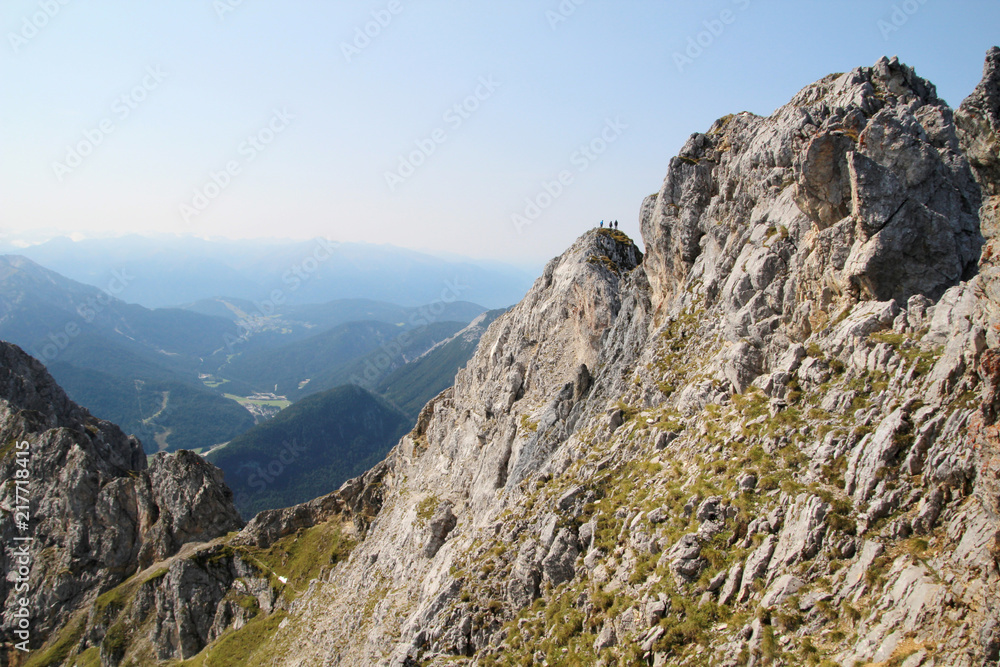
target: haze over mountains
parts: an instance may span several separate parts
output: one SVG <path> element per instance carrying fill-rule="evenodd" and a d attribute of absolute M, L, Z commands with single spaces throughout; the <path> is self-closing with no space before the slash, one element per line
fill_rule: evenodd
<path fill-rule="evenodd" d="M 453 270 L 497 279 L 492 293 L 511 290 L 512 271 L 501 274 L 412 254 L 419 263 L 395 262 L 403 301 L 441 280 L 435 300 L 419 305 L 400 305 L 370 298 L 343 298 L 316 304 L 294 303 L 292 297 L 313 293 L 337 280 L 337 271 L 322 273 L 319 264 L 333 265 L 343 258 L 329 256 L 321 263 L 319 249 L 340 250 L 320 242 L 284 245 L 269 259 L 265 244 L 235 243 L 230 245 L 187 240 L 156 251 L 145 241 L 137 238 L 112 240 L 98 252 L 95 241 L 78 244 L 55 242 L 40 246 L 54 264 L 93 278 L 107 267 L 118 265 L 102 288 L 75 281 L 20 255 L 0 255 L 0 338 L 14 342 L 44 362 L 74 400 L 140 437 L 147 453 L 185 448 L 203 452 L 232 439 L 300 398 L 352 383 L 403 402 L 400 408 L 411 421 L 425 401 L 449 385 L 459 367 L 468 360 L 481 333 L 454 342 L 399 385 L 390 376 L 456 334 L 484 312 L 484 307 L 459 298 L 468 286 L 460 280 L 441 278 Z M 122 301 L 118 296 L 135 296 L 140 273 L 159 276 L 146 292 L 176 280 L 172 297 L 191 298 L 213 289 L 240 289 L 249 294 L 288 258 L 313 248 L 313 263 L 301 262 L 298 269 L 316 267 L 296 289 L 294 281 L 256 300 L 216 294 L 190 302 L 185 308 L 150 308 Z M 370 254 L 389 262 L 409 252 L 371 247 Z M 188 242 L 202 253 L 187 263 L 176 255 Z M 93 253 L 97 268 L 87 269 L 77 254 L 84 248 Z M 238 253 L 253 248 L 244 258 Z"/>
<path fill-rule="evenodd" d="M 475 302 L 491 308 L 508 306 L 520 299 L 530 286 L 535 270 L 526 271 L 502 263 L 442 258 L 393 246 L 337 242 L 324 239 L 306 241 L 270 240 L 205 240 L 191 237 L 163 236 L 152 238 L 133 235 L 125 237 L 74 241 L 64 237 L 23 248 L 0 244 L 0 253 L 22 255 L 73 280 L 104 289 L 129 302 L 152 308 L 176 306 L 221 296 L 266 304 L 278 290 L 282 304 L 318 304 L 346 298 L 361 298 L 385 301 L 405 306 L 416 306 L 444 299 Z"/>

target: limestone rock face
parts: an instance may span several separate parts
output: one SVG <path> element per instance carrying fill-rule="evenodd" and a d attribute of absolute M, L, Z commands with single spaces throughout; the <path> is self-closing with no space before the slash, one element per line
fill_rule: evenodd
<path fill-rule="evenodd" d="M 988 201 L 994 184 L 988 130 L 994 132 L 995 53 L 990 51 L 985 81 L 957 114 L 938 99 L 933 86 L 894 59 L 823 78 L 766 119 L 741 112 L 690 138 L 670 164 L 662 189 L 642 202 L 640 215 L 646 255 L 608 231 L 591 230 L 548 266 L 523 302 L 492 324 L 453 389 L 436 398 L 386 461 L 375 488 L 381 500 L 352 558 L 293 608 L 308 638 L 307 654 L 285 664 L 442 664 L 471 657 L 480 664 L 511 654 L 529 662 L 558 659 L 540 637 L 566 636 L 571 645 L 612 661 L 634 646 L 650 664 L 675 664 L 711 651 L 720 665 L 759 664 L 769 636 L 780 639 L 777 664 L 799 664 L 802 637 L 840 636 L 816 651 L 839 664 L 888 659 L 908 632 L 922 638 L 911 664 L 973 664 L 995 652 L 997 619 L 983 600 L 996 593 L 1000 577 L 985 545 L 997 535 L 999 474 L 995 429 L 1000 382 L 989 315 L 999 302 L 984 277 L 991 268 Z M 773 612 L 742 627 L 706 627 L 707 643 L 680 648 L 666 641 L 661 618 L 685 619 L 681 598 L 693 606 L 717 604 L 750 612 L 763 604 Z M 449 508 L 455 523 L 428 553 L 429 530 L 415 510 L 424 504 Z M 576 617 L 593 638 L 582 647 L 565 624 Z M 993 417 L 978 416 L 976 396 L 983 391 Z M 360 618 L 350 610 L 367 605 L 373 615 Z M 794 616 L 795 626 L 768 626 Z"/>
<path fill-rule="evenodd" d="M 329 496 L 292 508 L 260 514 L 236 537 L 198 548 L 205 558 L 173 556 L 143 611 L 159 622 L 162 654 L 181 658 L 247 618 L 231 604 L 232 591 L 254 590 L 271 627 L 261 664 L 428 665 L 517 663 L 779 665 L 817 663 L 994 666 L 1000 652 L 996 545 L 1000 536 L 1000 359 L 995 235 L 995 157 L 997 50 L 990 51 L 983 83 L 956 113 L 939 100 L 932 85 L 894 59 L 820 79 L 766 119 L 746 113 L 725 117 L 691 138 L 670 164 L 662 188 L 640 206 L 645 256 L 620 232 L 590 229 L 547 267 L 523 301 L 492 324 L 453 387 L 432 400 L 386 460 Z M 335 521 L 352 522 L 358 539 L 348 558 L 327 564 L 294 594 L 267 587 L 249 561 Z M 211 534 L 212 523 L 171 519 L 175 535 Z M 178 611 L 180 590 L 206 593 L 182 623 Z"/>
<path fill-rule="evenodd" d="M 233 511 L 232 494 L 224 482 L 222 471 L 195 454 L 183 450 L 173 455 L 156 454 L 149 466 L 148 473 L 153 504 L 159 511 L 159 516 L 149 535 L 149 553 L 143 552 L 139 566 L 148 565 L 171 555 L 188 542 L 206 542 L 243 526 L 240 516 Z"/>
<path fill-rule="evenodd" d="M 723 298 L 730 313 L 737 315 L 729 337 L 762 338 L 780 321 L 806 337 L 817 322 L 858 297 L 903 301 L 915 293 L 938 297 L 946 288 L 974 272 L 982 240 L 976 219 L 981 197 L 959 144 L 952 112 L 936 97 L 933 86 L 896 61 L 884 59 L 875 65 L 823 80 L 801 91 L 790 103 L 765 119 L 745 113 L 719 120 L 706 134 L 693 135 L 672 164 L 661 192 L 644 203 L 642 225 L 648 255 L 645 267 L 656 298 L 669 298 L 684 281 L 702 280 L 709 299 Z M 751 229 L 760 229 L 758 238 L 748 238 Z"/>
<path fill-rule="evenodd" d="M 1000 189 L 997 184 L 1000 183 L 1000 48 L 994 47 L 987 54 L 982 80 L 970 96 L 963 101 L 955 115 L 955 121 L 958 127 L 960 144 L 983 188 L 984 195 L 991 196 L 1000 195 Z M 994 235 L 993 230 L 985 231 L 990 236 Z"/>
<path fill-rule="evenodd" d="M 0 429 L 3 443 L 27 442 L 30 519 L 28 531 L 21 531 L 14 524 L 17 493 L 12 484 L 5 484 L 0 498 L 0 534 L 8 545 L 18 535 L 34 537 L 29 549 L 32 559 L 28 598 L 33 616 L 34 642 L 40 642 L 76 610 L 151 563 L 172 554 L 185 543 L 212 539 L 242 526 L 220 471 L 193 454 L 157 455 L 149 469 L 140 443 L 111 423 L 96 419 L 69 399 L 40 363 L 13 345 L 0 342 Z M 4 600 L 4 641 L 10 641 L 17 593 L 11 580 L 1 580 L 0 595 Z M 0 469 L 3 480 L 13 480 L 19 467 L 14 447 L 5 447 Z M 14 570 L 10 552 L 6 549 L 0 559 L 4 573 Z"/>

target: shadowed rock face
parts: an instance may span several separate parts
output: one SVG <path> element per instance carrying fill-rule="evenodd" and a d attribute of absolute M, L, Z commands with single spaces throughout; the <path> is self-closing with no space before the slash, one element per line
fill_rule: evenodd
<path fill-rule="evenodd" d="M 140 443 L 111 423 L 97 419 L 69 399 L 39 362 L 11 344 L 0 344 L 0 443 L 27 442 L 30 454 L 28 470 L 31 521 L 29 531 L 18 531 L 11 513 L 17 499 L 13 485 L 5 483 L 0 500 L 0 535 L 7 545 L 18 534 L 36 538 L 29 549 L 32 557 L 31 584 L 27 593 L 18 593 L 10 581 L 0 581 L 0 595 L 5 601 L 3 640 L 10 640 L 15 598 L 27 597 L 33 620 L 32 646 L 41 642 L 49 632 L 61 626 L 73 612 L 140 569 L 173 554 L 186 542 L 210 540 L 242 526 L 220 471 L 190 452 L 155 456 L 149 467 Z M 12 447 L 5 447 L 0 466 L 1 479 L 12 480 L 19 467 Z M 12 571 L 9 550 L 0 557 L 4 573 Z"/>

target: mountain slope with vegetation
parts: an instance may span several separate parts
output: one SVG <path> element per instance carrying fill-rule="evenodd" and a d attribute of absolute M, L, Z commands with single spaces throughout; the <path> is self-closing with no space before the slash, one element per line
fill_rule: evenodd
<path fill-rule="evenodd" d="M 359 387 L 347 385 L 305 398 L 282 411 L 272 419 L 255 427 L 208 455 L 208 460 L 223 470 L 227 484 L 234 491 L 236 507 L 247 518 L 263 510 L 291 506 L 333 491 L 348 479 L 359 475 L 382 459 L 410 425 L 409 419 L 382 399 Z"/>
<path fill-rule="evenodd" d="M 0 338 L 20 345 L 45 363 L 74 400 L 141 437 L 146 452 L 206 447 L 229 440 L 253 426 L 253 417 L 240 406 L 207 389 L 196 377 L 203 359 L 223 347 L 226 337 L 236 334 L 236 327 L 226 320 L 180 310 L 150 310 L 120 301 L 97 289 L 72 281 L 16 255 L 0 257 Z"/>
<path fill-rule="evenodd" d="M 210 661 L 238 653 L 256 665 L 479 665 L 875 665 L 977 667 L 1000 663 L 998 539 L 1000 535 L 1000 216 L 1000 48 L 993 48 L 980 85 L 957 110 L 938 99 L 933 86 L 895 58 L 820 79 L 767 118 L 741 112 L 691 136 L 639 213 L 646 255 L 622 232 L 591 229 L 548 265 L 522 302 L 491 324 L 454 386 L 423 407 L 416 424 L 378 465 L 331 493 L 291 508 L 261 512 L 241 531 L 164 562 L 156 577 L 131 578 L 104 593 L 117 601 L 51 633 L 43 652 L 68 647 L 57 663 L 84 656 L 107 665 Z"/>
<path fill-rule="evenodd" d="M 453 385 L 456 373 L 471 359 L 480 339 L 490 324 L 507 310 L 499 309 L 486 312 L 449 338 L 439 342 L 415 359 L 393 370 L 375 382 L 374 391 L 384 397 L 414 420 L 425 404 L 442 391 Z"/>
<path fill-rule="evenodd" d="M 356 384 L 376 393 L 381 393 L 377 388 L 389 375 L 419 360 L 423 354 L 454 335 L 464 327 L 460 322 L 435 322 L 412 330 L 401 332 L 364 355 L 351 360 L 347 363 L 331 366 L 293 394 L 303 396 L 348 383 Z M 457 368 L 442 368 L 441 372 L 451 375 L 452 379 Z M 414 386 L 413 391 L 424 391 L 427 386 Z"/>
<path fill-rule="evenodd" d="M 449 337 L 463 326 L 457 322 L 437 322 L 411 330 L 401 325 L 371 321 L 343 323 L 328 331 L 303 340 L 276 348 L 244 353 L 231 359 L 216 371 L 217 376 L 253 387 L 257 391 L 270 392 L 287 396 L 293 400 L 350 382 L 354 377 L 363 378 L 366 372 L 382 373 L 406 362 L 407 356 L 414 358 L 436 343 Z"/>

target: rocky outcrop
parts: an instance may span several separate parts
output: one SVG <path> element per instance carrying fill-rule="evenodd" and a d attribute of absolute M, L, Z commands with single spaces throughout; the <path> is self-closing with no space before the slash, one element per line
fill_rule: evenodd
<path fill-rule="evenodd" d="M 210 540 L 242 526 L 219 470 L 192 454 L 157 455 L 148 466 L 140 443 L 109 422 L 99 420 L 68 399 L 41 364 L 13 345 L 0 343 L 0 429 L 4 446 L 0 469 L 3 480 L 16 480 L 19 469 L 27 483 L 20 498 L 28 500 L 30 519 L 27 527 L 15 525 L 19 493 L 14 484 L 5 483 L 0 501 L 0 532 L 5 544 L 13 544 L 14 537 L 30 537 L 30 587 L 19 593 L 11 579 L 0 581 L 0 595 L 5 601 L 3 622 L 4 642 L 13 640 L 15 598 L 26 598 L 32 621 L 32 646 L 41 645 L 48 635 L 65 624 L 72 614 L 141 569 L 175 553 L 185 543 Z M 6 550 L 0 558 L 5 573 L 15 571 L 12 553 Z M 14 443 L 27 443 L 22 451 Z M 16 451 L 28 452 L 23 460 Z"/>
<path fill-rule="evenodd" d="M 491 324 L 454 386 L 424 407 L 415 429 L 373 470 L 325 499 L 256 517 L 221 556 L 234 588 L 263 578 L 272 569 L 331 525 L 351 525 L 357 544 L 304 574 L 294 595 L 274 588 L 273 612 L 256 616 L 267 646 L 295 648 L 259 656 L 261 664 L 427 665 L 517 663 L 779 665 L 818 664 L 995 665 L 1000 648 L 997 568 L 1000 382 L 991 229 L 996 183 L 989 146 L 996 128 L 996 50 L 989 52 L 984 82 L 956 113 L 938 99 L 933 87 L 895 59 L 821 79 L 767 118 L 742 113 L 718 120 L 707 133 L 693 135 L 670 165 L 663 187 L 640 208 L 646 257 L 620 232 L 592 229 L 548 265 L 523 302 Z M 191 649 L 213 640 L 205 611 L 183 630 Z M 226 609 L 224 587 L 208 581 L 209 609 Z"/>
<path fill-rule="evenodd" d="M 994 47 L 987 54 L 982 80 L 970 96 L 964 100 L 954 116 L 961 146 L 983 190 L 983 194 L 990 197 L 1000 195 L 1000 110 L 1000 48 Z M 991 237 L 995 236 L 995 229 L 986 228 L 983 233 Z"/>

